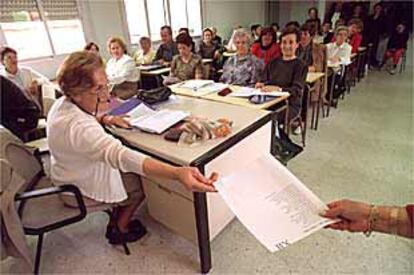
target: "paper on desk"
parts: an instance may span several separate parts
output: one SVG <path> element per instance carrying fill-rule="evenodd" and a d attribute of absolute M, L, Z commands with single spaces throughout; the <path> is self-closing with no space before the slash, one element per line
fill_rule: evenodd
<path fill-rule="evenodd" d="M 269 154 L 259 158 L 246 167 L 242 167 L 230 175 L 218 181 L 215 186 L 221 196 L 240 221 L 269 251 L 274 252 L 285 248 L 289 245 L 317 231 L 327 225 L 336 222 L 319 216 L 318 213 L 327 208 L 323 202 L 302 183 L 284 166 Z"/>
<path fill-rule="evenodd" d="M 281 91 L 265 92 L 261 91 L 263 90 L 253 88 L 245 87 L 242 88 L 228 95 L 234 97 L 250 97 L 256 95 L 274 96 L 276 97 L 290 95 L 288 94 L 290 93 Z"/>
<path fill-rule="evenodd" d="M 181 84 L 180 87 L 185 88 L 196 90 L 200 89 L 201 88 L 214 83 L 214 81 L 212 80 L 188 80 Z"/>

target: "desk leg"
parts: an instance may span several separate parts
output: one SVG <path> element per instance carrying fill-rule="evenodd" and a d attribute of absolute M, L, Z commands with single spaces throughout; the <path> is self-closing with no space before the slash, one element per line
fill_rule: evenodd
<path fill-rule="evenodd" d="M 212 266 L 211 259 L 210 241 L 209 232 L 208 214 L 207 205 L 206 193 L 195 192 L 193 193 L 194 199 L 194 205 L 197 231 L 200 259 L 201 273 L 205 274 L 209 272 Z M 199 168 L 201 172 L 204 173 L 203 168 Z"/>
<path fill-rule="evenodd" d="M 336 74 L 333 70 L 332 80 L 331 81 L 331 85 L 329 101 L 327 111 L 327 117 L 329 117 L 330 110 L 331 104 L 332 106 L 333 97 L 333 93 L 335 82 Z"/>
<path fill-rule="evenodd" d="M 288 137 L 290 133 L 289 120 L 289 101 L 287 98 L 285 101 L 286 106 L 285 117 L 284 130 L 287 135 Z"/>

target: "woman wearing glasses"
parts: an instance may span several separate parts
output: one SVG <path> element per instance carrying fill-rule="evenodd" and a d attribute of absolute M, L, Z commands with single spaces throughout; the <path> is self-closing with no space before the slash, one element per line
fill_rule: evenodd
<path fill-rule="evenodd" d="M 111 244 L 117 244 L 136 241 L 146 233 L 145 227 L 137 220 L 132 220 L 132 216 L 143 200 L 144 196 L 139 175 L 156 176 L 180 181 L 187 189 L 200 192 L 214 191 L 212 184 L 216 178 L 215 174 L 208 179 L 201 174 L 197 169 L 188 167 L 174 167 L 160 162 L 122 145 L 120 141 L 105 131 L 101 124 L 108 125 L 116 125 L 120 127 L 129 127 L 129 123 L 120 117 L 108 116 L 104 114 L 109 109 L 109 101 L 108 80 L 102 60 L 95 54 L 83 51 L 74 53 L 68 56 L 59 70 L 57 79 L 64 96 L 55 102 L 49 114 L 47 127 L 48 139 L 51 155 L 51 176 L 55 184 L 73 184 L 79 187 L 85 199 L 85 203 L 90 206 L 105 203 L 114 204 L 115 210 L 107 228 L 106 236 Z M 68 196 L 63 198 L 66 204 L 72 205 L 75 199 Z"/>

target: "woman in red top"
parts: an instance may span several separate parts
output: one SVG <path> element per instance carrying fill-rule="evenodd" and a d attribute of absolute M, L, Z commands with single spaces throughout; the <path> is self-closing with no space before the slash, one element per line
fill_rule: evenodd
<path fill-rule="evenodd" d="M 251 48 L 251 53 L 257 57 L 257 58 L 262 59 L 264 60 L 265 64 L 268 64 L 270 60 L 271 60 L 280 56 L 281 54 L 280 48 L 279 44 L 276 43 L 276 38 L 277 40 L 276 34 L 273 28 L 269 27 L 267 27 L 262 30 L 258 41 L 253 44 Z"/>
<path fill-rule="evenodd" d="M 362 41 L 362 37 L 361 33 L 363 29 L 363 24 L 362 20 L 358 19 L 354 18 L 356 19 L 351 19 L 348 23 L 350 36 L 349 37 L 349 43 L 352 47 L 352 53 L 357 53 Z"/>

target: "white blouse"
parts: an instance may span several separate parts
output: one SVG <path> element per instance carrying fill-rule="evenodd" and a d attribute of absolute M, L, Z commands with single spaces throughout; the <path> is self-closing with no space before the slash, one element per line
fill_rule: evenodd
<path fill-rule="evenodd" d="M 118 60 L 111 58 L 106 65 L 106 71 L 110 84 L 120 84 L 124 82 L 135 82 L 139 81 L 140 75 L 139 71 L 133 59 L 128 55 L 125 54 Z"/>
<path fill-rule="evenodd" d="M 138 152 L 125 147 L 120 141 L 104 131 L 104 129 L 97 121 L 95 117 L 84 112 L 67 98 L 63 96 L 55 102 L 50 111 L 48 116 L 47 131 L 48 142 L 51 155 L 51 177 L 55 184 L 59 185 L 66 184 L 74 184 L 81 190 L 82 194 L 95 200 L 110 203 L 119 202 L 125 200 L 127 196 L 120 174 L 120 170 L 124 172 L 133 172 L 144 176 L 143 163 L 146 156 Z"/>
<path fill-rule="evenodd" d="M 352 47 L 347 43 L 346 42 L 339 46 L 338 46 L 336 42 L 332 42 L 327 44 L 327 53 L 328 59 L 329 59 L 333 57 L 338 57 L 340 60 L 340 64 L 347 65 L 351 63 L 351 57 Z"/>

